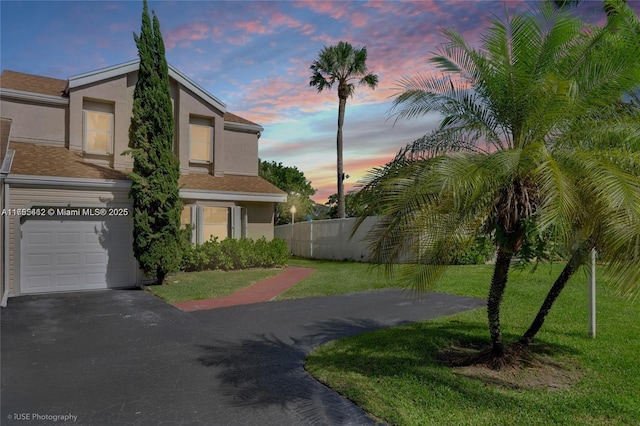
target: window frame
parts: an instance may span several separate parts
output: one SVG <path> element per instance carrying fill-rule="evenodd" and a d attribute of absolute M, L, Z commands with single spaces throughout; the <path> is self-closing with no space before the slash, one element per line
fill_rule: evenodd
<path fill-rule="evenodd" d="M 83 108 L 83 152 L 85 153 L 97 155 L 113 155 L 114 131 L 114 113 L 94 110 L 89 108 Z M 109 138 L 107 151 L 102 151 L 89 149 L 88 136 L 89 132 L 93 133 L 104 134 L 108 134 Z M 95 114 L 104 115 L 109 117 L 109 131 L 107 132 L 99 130 L 88 129 L 89 119 L 89 114 Z"/>
<path fill-rule="evenodd" d="M 183 206 L 183 214 L 187 208 L 191 211 L 189 215 L 191 228 L 191 243 L 199 245 L 207 241 L 204 237 L 205 219 L 205 208 L 218 208 L 227 210 L 227 233 L 225 238 L 239 239 L 248 237 L 248 209 L 243 206 L 201 204 L 190 202 Z M 188 225 L 181 220 L 181 227 Z M 219 242 L 223 240 L 218 239 Z"/>
<path fill-rule="evenodd" d="M 190 122 L 189 125 L 189 162 L 196 164 L 211 164 L 213 161 L 213 150 L 214 128 L 211 124 L 208 125 Z M 202 128 L 206 128 L 209 132 L 209 140 L 207 143 L 208 159 L 205 160 L 201 159 L 193 159 L 193 144 L 205 144 L 205 142 L 199 141 L 193 142 L 193 127 L 195 126 Z"/>
<path fill-rule="evenodd" d="M 210 240 L 211 236 L 210 234 L 208 239 L 204 237 L 205 232 L 204 232 L 207 225 L 220 225 L 220 223 L 205 223 L 205 209 L 222 209 L 226 210 L 226 236 L 223 238 L 218 238 L 218 242 L 231 237 L 230 226 L 231 228 L 231 208 L 223 206 L 208 206 L 204 205 L 200 207 L 200 217 L 198 221 L 200 227 L 199 236 L 202 243 Z"/>

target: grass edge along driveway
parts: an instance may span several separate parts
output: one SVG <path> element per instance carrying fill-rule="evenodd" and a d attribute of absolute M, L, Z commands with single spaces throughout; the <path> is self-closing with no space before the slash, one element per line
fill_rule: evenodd
<path fill-rule="evenodd" d="M 598 329 L 596 340 L 587 335 L 588 303 L 586 276 L 579 274 L 572 279 L 552 310 L 536 342 L 550 352 L 553 361 L 560 363 L 569 371 L 577 372 L 580 379 L 569 387 L 553 390 L 543 389 L 529 390 L 515 389 L 464 377 L 434 361 L 433 353 L 454 343 L 473 342 L 488 342 L 485 308 L 435 320 L 367 333 L 330 343 L 313 351 L 306 360 L 305 367 L 315 377 L 355 402 L 374 416 L 394 425 L 576 425 L 635 425 L 640 424 L 640 364 L 637 357 L 640 352 L 640 305 L 615 296 L 603 284 L 598 287 Z M 534 274 L 524 271 L 515 274 L 508 285 L 503 308 L 503 323 L 506 341 L 517 339 L 530 323 L 561 266 L 540 266 Z M 452 267 L 437 286 L 436 291 L 485 298 L 492 270 L 490 265 Z"/>

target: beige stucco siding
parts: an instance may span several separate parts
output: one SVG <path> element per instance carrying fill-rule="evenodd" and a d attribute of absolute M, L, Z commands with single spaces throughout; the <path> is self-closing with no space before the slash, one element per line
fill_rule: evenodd
<path fill-rule="evenodd" d="M 42 144 L 65 147 L 67 139 L 66 131 L 67 113 L 68 109 L 66 105 L 59 105 L 41 104 L 10 99 L 3 98 L 0 102 L 0 113 L 3 117 L 12 118 L 11 137 L 11 141 L 22 142 L 32 142 Z"/>
<path fill-rule="evenodd" d="M 113 104 L 114 112 L 113 159 L 109 158 L 113 163 L 113 167 L 119 170 L 132 168 L 132 158 L 121 154 L 128 149 L 128 136 L 133 104 L 133 92 L 135 88 L 136 72 L 124 75 L 97 83 L 73 89 L 69 95 L 69 150 L 83 152 L 83 100 L 88 100 Z"/>
<path fill-rule="evenodd" d="M 110 207 L 132 207 L 128 198 L 128 189 L 106 190 L 86 190 L 30 188 L 11 186 L 9 196 L 9 209 L 20 209 L 46 205 L 57 206 Z M 20 224 L 21 218 L 13 216 L 9 217 L 9 280 L 10 296 L 19 295 L 19 284 L 18 280 L 20 247 L 18 241 L 20 237 Z M 26 217 L 21 220 L 28 220 Z"/>
<path fill-rule="evenodd" d="M 217 172 L 219 174 L 223 172 L 221 168 L 223 163 L 217 159 L 224 158 L 223 139 L 223 132 L 224 126 L 223 113 L 196 96 L 191 91 L 181 86 L 177 92 L 177 98 L 173 101 L 178 104 L 176 119 L 176 126 L 178 129 L 178 139 L 180 142 L 178 149 L 178 156 L 180 161 L 182 173 L 190 171 L 189 160 L 189 130 L 190 116 L 193 115 L 199 117 L 210 119 L 213 125 L 214 130 L 213 141 L 213 164 L 206 169 L 211 173 Z M 194 171 L 202 167 L 195 165 Z"/>
<path fill-rule="evenodd" d="M 247 237 L 253 239 L 257 239 L 264 237 L 268 240 L 273 239 L 274 231 L 273 217 L 274 215 L 274 203 L 239 203 L 240 206 L 247 208 L 248 222 Z"/>
<path fill-rule="evenodd" d="M 258 139 L 257 134 L 226 130 L 224 132 L 225 147 L 224 154 L 224 172 L 230 174 L 250 175 L 254 176 L 258 176 Z"/>

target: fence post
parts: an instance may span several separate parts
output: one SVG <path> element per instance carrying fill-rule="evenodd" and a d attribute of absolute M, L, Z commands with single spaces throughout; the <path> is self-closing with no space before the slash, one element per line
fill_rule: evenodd
<path fill-rule="evenodd" d="M 591 255 L 591 262 L 590 269 L 588 274 L 589 282 L 589 336 L 595 339 L 596 335 L 596 250 L 592 248 Z"/>

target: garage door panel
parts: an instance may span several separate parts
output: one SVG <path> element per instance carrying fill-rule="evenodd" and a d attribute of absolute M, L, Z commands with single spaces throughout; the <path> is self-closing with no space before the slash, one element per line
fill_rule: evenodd
<path fill-rule="evenodd" d="M 58 254 L 57 258 L 58 262 L 57 261 L 58 266 L 79 266 L 80 262 L 80 255 L 76 253 L 60 253 L 62 254 Z"/>
<path fill-rule="evenodd" d="M 106 253 L 86 253 L 85 256 L 85 263 L 84 261 L 85 266 L 93 266 L 95 265 L 100 266 L 104 265 L 106 270 L 106 265 L 108 261 L 108 257 Z"/>
<path fill-rule="evenodd" d="M 68 274 L 60 273 L 55 275 L 58 282 L 59 287 L 64 287 L 66 286 L 72 288 L 77 288 L 82 286 L 82 282 L 80 274 L 74 273 L 76 274 Z"/>
<path fill-rule="evenodd" d="M 100 220 L 82 220 L 75 218 L 60 220 L 40 220 L 32 219 L 25 221 L 22 226 L 21 255 L 21 294 L 81 290 L 131 286 L 136 284 L 137 274 L 137 264 L 132 252 L 132 227 L 130 218 L 117 217 Z"/>
<path fill-rule="evenodd" d="M 48 254 L 30 254 L 26 257 L 27 265 L 33 267 L 37 267 L 50 268 L 52 265 L 52 255 Z"/>
<path fill-rule="evenodd" d="M 94 274 L 89 273 L 85 274 L 85 281 L 88 285 L 93 286 L 98 286 L 102 284 L 105 280 L 106 271 L 103 273 L 92 273 Z"/>
<path fill-rule="evenodd" d="M 50 288 L 52 284 L 51 280 L 51 276 L 47 274 L 48 275 L 30 275 L 28 278 L 28 282 L 29 288 L 36 289 L 46 289 Z"/>
<path fill-rule="evenodd" d="M 78 233 L 79 232 L 62 232 L 57 234 L 57 242 L 59 245 L 72 244 L 77 244 L 80 240 Z"/>
<path fill-rule="evenodd" d="M 47 245 L 51 244 L 51 233 L 49 232 L 33 232 L 28 235 L 28 242 L 30 245 L 34 245 L 38 244 L 43 245 Z"/>
<path fill-rule="evenodd" d="M 96 230 L 95 232 L 85 232 L 83 238 L 84 243 L 89 244 L 99 244 L 100 242 L 100 234 L 104 231 L 100 230 Z"/>

